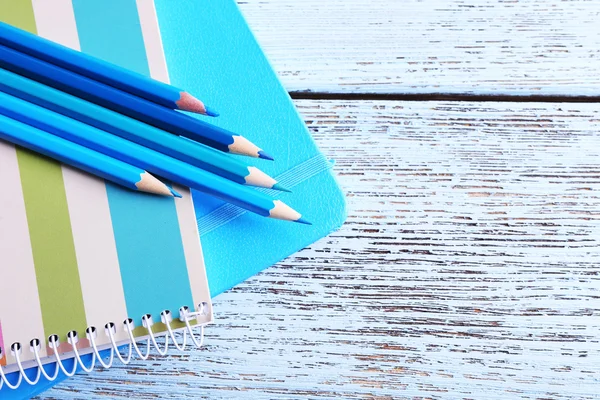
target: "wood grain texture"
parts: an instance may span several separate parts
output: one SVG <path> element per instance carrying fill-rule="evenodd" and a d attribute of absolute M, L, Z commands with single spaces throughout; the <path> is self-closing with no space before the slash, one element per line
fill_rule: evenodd
<path fill-rule="evenodd" d="M 346 0 L 238 0 L 240 7 L 287 89 L 293 92 L 301 91 L 347 93 L 421 94 L 425 93 L 600 96 L 600 63 L 598 59 L 600 47 L 599 0 L 502 0 L 397 0 L 350 1 Z"/>
<path fill-rule="evenodd" d="M 296 101 L 315 138 L 327 156 L 336 160 L 335 170 L 348 196 L 349 220 L 341 230 L 215 299 L 216 324 L 207 329 L 206 347 L 199 351 L 172 352 L 170 356 L 73 378 L 44 394 L 43 399 L 212 398 L 259 399 L 290 398 L 573 399 L 598 399 L 600 340 L 600 279 L 597 265 L 600 255 L 600 112 L 596 106 L 583 104 Z"/>

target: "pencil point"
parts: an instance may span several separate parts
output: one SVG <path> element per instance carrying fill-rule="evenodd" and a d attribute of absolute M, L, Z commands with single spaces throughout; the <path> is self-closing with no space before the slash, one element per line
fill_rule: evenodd
<path fill-rule="evenodd" d="M 274 158 L 272 157 L 267 153 L 262 150 L 261 149 L 258 153 L 259 158 L 268 160 L 273 161 L 274 161 Z"/>
<path fill-rule="evenodd" d="M 233 142 L 228 147 L 229 152 L 236 154 L 248 156 L 256 158 L 258 157 L 263 158 L 270 160 L 274 159 L 264 152 L 257 146 L 244 137 L 240 135 L 234 134 L 232 136 Z"/>
<path fill-rule="evenodd" d="M 313 224 L 309 221 L 303 218 L 300 218 L 300 219 L 293 221 L 295 222 L 307 225 L 311 225 Z"/>
<path fill-rule="evenodd" d="M 144 171 L 140 176 L 140 181 L 136 183 L 137 189 L 143 192 L 157 194 L 171 197 L 175 195 L 174 191 L 162 182 L 148 172 Z"/>
<path fill-rule="evenodd" d="M 248 167 L 249 174 L 245 178 L 245 184 L 248 185 L 265 188 L 272 189 L 288 191 L 287 189 L 277 186 L 277 181 L 268 175 L 257 168 L 252 166 Z"/>
<path fill-rule="evenodd" d="M 286 204 L 279 200 L 273 200 L 274 207 L 270 211 L 269 217 L 282 220 L 299 222 L 305 224 L 309 222 L 301 218 L 301 214 L 296 211 Z"/>
<path fill-rule="evenodd" d="M 218 117 L 220 114 L 215 110 L 205 105 L 205 115 L 212 117 Z"/>
<path fill-rule="evenodd" d="M 173 189 L 171 188 L 169 188 L 171 193 L 172 193 L 174 197 L 180 198 L 184 197 L 182 195 Z"/>
<path fill-rule="evenodd" d="M 213 109 L 206 106 L 203 102 L 186 92 L 180 92 L 180 99 L 176 103 L 178 109 L 184 111 L 196 113 L 210 116 L 215 117 L 220 114 Z"/>
<path fill-rule="evenodd" d="M 278 183 L 276 183 L 270 188 L 272 189 L 285 192 L 291 193 L 291 190 Z"/>

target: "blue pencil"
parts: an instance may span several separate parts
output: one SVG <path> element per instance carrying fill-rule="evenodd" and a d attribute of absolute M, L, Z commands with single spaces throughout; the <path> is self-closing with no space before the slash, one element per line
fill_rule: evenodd
<path fill-rule="evenodd" d="M 262 216 L 308 224 L 299 213 L 279 200 L 275 200 L 260 192 L 208 172 L 181 161 L 75 120 L 2 92 L 0 92 L 0 114 L 12 118 L 93 150 L 138 167 L 177 183 L 193 188 L 227 202 L 231 203 Z"/>
<path fill-rule="evenodd" d="M 130 189 L 140 191 L 168 196 L 182 197 L 146 171 L 69 141 L 53 135 L 3 115 L 0 115 L 0 138 L 9 142 L 39 153 L 49 157 Z"/>
<path fill-rule="evenodd" d="M 248 166 L 237 159 L 224 153 L 167 132 L 63 92 L 22 76 L 0 69 L 0 90 L 56 112 L 150 148 L 241 184 L 283 190 L 288 190 L 281 186 L 272 178 L 257 168 Z"/>
<path fill-rule="evenodd" d="M 73 95 L 167 131 L 199 142 L 222 151 L 273 160 L 270 156 L 244 137 L 171 109 L 166 108 L 141 98 L 30 56 L 5 46 L 0 45 L 0 67 L 32 79 Z"/>
<path fill-rule="evenodd" d="M 219 116 L 216 112 L 208 107 L 201 101 L 184 91 L 175 87 L 123 68 L 105 61 L 74 50 L 17 28 L 5 23 L 0 22 L 0 44 L 14 49 L 31 56 L 129 93 L 168 108 L 194 112 L 211 116 Z"/>

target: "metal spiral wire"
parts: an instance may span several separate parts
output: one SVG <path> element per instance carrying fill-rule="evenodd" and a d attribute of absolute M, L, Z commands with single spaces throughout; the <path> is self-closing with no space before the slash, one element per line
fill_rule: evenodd
<path fill-rule="evenodd" d="M 117 327 L 112 321 L 104 326 L 105 333 L 108 337 L 110 342 L 110 355 L 107 363 L 102 359 L 96 340 L 98 333 L 97 329 L 91 326 L 86 329 L 85 334 L 90 343 L 92 350 L 92 361 L 86 366 L 77 347 L 79 337 L 76 331 L 67 332 L 67 341 L 73 349 L 73 366 L 72 370 L 67 370 L 59 353 L 60 340 L 58 335 L 50 335 L 47 340 L 48 345 L 53 352 L 55 365 L 54 370 L 51 374 L 46 370 L 39 354 L 42 344 L 39 339 L 31 339 L 29 349 L 33 354 L 37 369 L 34 378 L 30 378 L 26 372 L 29 368 L 24 368 L 21 359 L 23 348 L 20 342 L 13 343 L 10 347 L 10 353 L 15 359 L 19 373 L 17 382 L 10 382 L 3 369 L 0 365 L 0 390 L 5 385 L 11 389 L 15 389 L 25 382 L 30 385 L 34 385 L 38 383 L 42 376 L 49 381 L 55 381 L 60 371 L 67 376 L 73 376 L 76 372 L 78 367 L 89 374 L 96 367 L 96 363 L 107 369 L 112 366 L 116 355 L 123 365 L 131 363 L 133 351 L 144 361 L 148 358 L 152 347 L 161 355 L 166 355 L 169 347 L 169 337 L 177 350 L 185 350 L 188 334 L 196 347 L 201 347 L 204 340 L 204 326 L 200 326 L 199 339 L 191 323 L 196 317 L 208 314 L 208 304 L 204 302 L 198 305 L 196 312 L 191 312 L 187 306 L 181 307 L 179 320 L 185 324 L 181 344 L 177 342 L 171 324 L 173 318 L 169 309 L 161 312 L 161 322 L 166 325 L 167 332 L 164 333 L 165 341 L 164 348 L 159 346 L 152 328 L 154 324 L 151 314 L 145 314 L 142 318 L 142 326 L 147 330 L 146 349 L 142 352 L 133 334 L 135 327 L 133 320 L 129 317 L 123 323 L 123 328 L 127 333 L 129 340 L 127 347 L 127 357 L 122 356 L 115 338 Z M 7 352 L 0 346 L 0 360 Z"/>

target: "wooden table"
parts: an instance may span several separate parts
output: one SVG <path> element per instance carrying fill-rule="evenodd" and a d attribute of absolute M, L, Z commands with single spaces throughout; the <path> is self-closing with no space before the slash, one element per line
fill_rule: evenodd
<path fill-rule="evenodd" d="M 169 356 L 71 379 L 44 394 L 44 399 L 211 398 L 288 398 L 591 399 L 600 397 L 600 268 L 600 110 L 600 0 L 580 0 L 374 0 L 246 0 L 239 4 L 325 154 L 337 161 L 335 170 L 347 194 L 350 218 L 340 230 L 216 299 L 217 323 L 208 329 L 205 349 L 173 353 Z"/>

